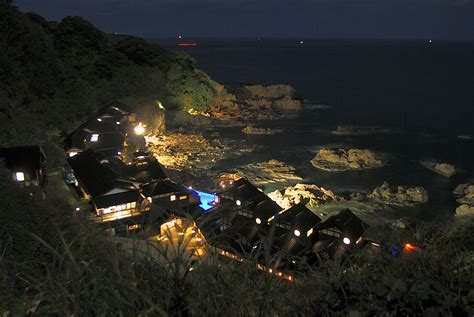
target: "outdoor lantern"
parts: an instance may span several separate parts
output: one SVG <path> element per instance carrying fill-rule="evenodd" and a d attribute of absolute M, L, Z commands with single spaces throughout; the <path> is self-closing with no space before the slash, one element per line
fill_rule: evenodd
<path fill-rule="evenodd" d="M 295 231 L 294 229 L 294 235 L 298 237 L 299 237 L 301 233 L 300 232 L 300 231 L 296 229 Z"/>
<path fill-rule="evenodd" d="M 16 172 L 15 175 L 17 181 L 21 181 L 20 182 L 25 180 L 24 175 L 24 173 L 22 172 Z"/>
<path fill-rule="evenodd" d="M 258 225 L 261 224 L 261 219 L 260 218 L 256 218 L 255 221 Z"/>
<path fill-rule="evenodd" d="M 343 243 L 347 245 L 348 245 L 352 242 L 351 241 L 349 238 L 345 237 L 343 239 Z"/>

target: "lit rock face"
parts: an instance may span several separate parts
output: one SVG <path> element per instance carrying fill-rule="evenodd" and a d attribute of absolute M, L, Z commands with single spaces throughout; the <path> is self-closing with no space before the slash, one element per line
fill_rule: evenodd
<path fill-rule="evenodd" d="M 256 186 L 263 186 L 273 184 L 283 184 L 294 183 L 302 180 L 302 178 L 295 174 L 295 168 L 283 162 L 276 160 L 272 159 L 271 161 L 265 162 L 250 164 L 236 168 L 236 171 L 241 175 L 245 176 L 250 182 Z"/>
<path fill-rule="evenodd" d="M 396 186 L 398 187 L 391 186 L 385 181 L 381 186 L 374 189 L 371 195 L 372 198 L 380 200 L 384 202 L 399 205 L 411 205 L 425 203 L 428 201 L 428 194 L 426 190 L 422 187 L 412 187 Z"/>
<path fill-rule="evenodd" d="M 262 86 L 260 85 L 250 85 L 242 87 L 235 95 L 229 94 L 223 99 L 218 101 L 210 107 L 209 112 L 210 116 L 220 120 L 230 120 L 243 122 L 246 121 L 264 119 L 272 119 L 284 117 L 292 113 L 297 113 L 303 109 L 303 102 L 294 98 L 294 90 L 291 86 L 279 84 L 279 85 Z"/>
<path fill-rule="evenodd" d="M 192 175 L 197 176 L 209 176 L 214 177 L 217 172 L 215 169 L 216 162 L 224 158 L 233 157 L 237 157 L 244 153 L 252 152 L 253 148 L 247 146 L 240 141 L 230 141 L 217 138 L 208 139 L 199 134 L 187 133 L 175 133 L 171 134 L 164 134 L 153 137 L 147 137 L 147 148 L 157 159 L 166 168 L 187 172 Z"/>
<path fill-rule="evenodd" d="M 456 174 L 456 170 L 455 166 L 452 165 L 447 163 L 441 163 L 429 161 L 423 161 L 422 160 L 421 165 L 434 172 L 443 176 L 447 177 L 451 177 L 455 175 Z"/>
<path fill-rule="evenodd" d="M 456 208 L 456 216 L 460 217 L 465 216 L 471 215 L 474 216 L 474 206 L 472 206 L 465 204 L 463 204 Z"/>
<path fill-rule="evenodd" d="M 357 149 L 321 149 L 311 161 L 311 164 L 315 167 L 327 171 L 336 171 L 359 170 L 369 169 L 383 166 L 384 164 L 381 157 L 375 153 L 369 150 Z"/>
<path fill-rule="evenodd" d="M 470 215 L 474 215 L 474 184 L 459 184 L 452 193 L 457 197 L 457 202 L 461 204 L 456 210 L 456 216 Z"/>
<path fill-rule="evenodd" d="M 445 163 L 439 163 L 434 166 L 434 171 L 441 175 L 448 177 L 451 177 L 455 175 L 456 173 L 456 169 L 453 165 Z"/>
<path fill-rule="evenodd" d="M 283 131 L 280 129 L 261 128 L 252 126 L 253 125 L 249 125 L 242 129 L 242 132 L 246 134 L 265 135 L 271 135 L 281 132 Z"/>
<path fill-rule="evenodd" d="M 341 198 L 337 196 L 330 190 L 328 190 L 313 184 L 297 184 L 294 186 L 287 187 L 281 191 L 277 190 L 268 194 L 268 196 L 283 208 L 288 208 L 296 204 L 303 202 L 308 207 L 316 207 L 329 201 L 341 200 Z"/>

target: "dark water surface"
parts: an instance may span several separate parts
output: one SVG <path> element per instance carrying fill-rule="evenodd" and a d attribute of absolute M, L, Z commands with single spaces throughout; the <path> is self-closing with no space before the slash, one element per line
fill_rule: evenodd
<path fill-rule="evenodd" d="M 451 192 L 457 184 L 471 179 L 474 175 L 474 42 L 426 41 L 404 41 L 304 40 L 303 44 L 291 39 L 232 39 L 200 39 L 196 48 L 177 48 L 175 39 L 155 40 L 165 47 L 175 50 L 186 51 L 196 59 L 198 66 L 219 82 L 226 84 L 247 83 L 269 84 L 284 83 L 291 84 L 310 107 L 296 119 L 267 122 L 259 125 L 283 127 L 285 132 L 272 136 L 245 136 L 237 128 L 222 129 L 221 134 L 228 137 L 245 139 L 251 143 L 264 146 L 263 150 L 248 157 L 248 162 L 274 158 L 283 160 L 297 167 L 300 175 L 317 184 L 340 190 L 354 190 L 369 191 L 385 180 L 393 184 L 408 184 L 425 186 L 430 194 L 430 203 L 418 209 L 421 215 L 437 215 L 453 211 L 456 205 Z M 379 169 L 357 172 L 329 173 L 317 170 L 308 163 L 320 146 L 339 146 L 368 148 L 386 153 L 391 156 L 390 165 Z M 333 135 L 329 132 L 342 124 L 382 126 L 395 130 L 394 134 L 350 137 Z M 420 166 L 420 161 L 427 160 L 445 161 L 456 165 L 460 170 L 457 176 L 448 179 Z M 333 107 L 329 109 L 314 109 L 311 104 L 324 104 Z M 458 138 L 465 135 L 471 138 Z"/>

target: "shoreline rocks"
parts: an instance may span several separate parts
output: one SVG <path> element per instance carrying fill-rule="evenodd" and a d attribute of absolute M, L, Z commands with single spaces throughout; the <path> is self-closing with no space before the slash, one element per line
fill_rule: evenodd
<path fill-rule="evenodd" d="M 311 164 L 316 168 L 327 171 L 334 172 L 353 170 L 363 170 L 385 166 L 381 156 L 369 150 L 359 149 L 328 149 L 324 148 L 319 150 L 315 157 L 311 160 Z"/>
<path fill-rule="evenodd" d="M 292 206 L 301 202 L 305 203 L 306 207 L 316 207 L 321 205 L 329 201 L 341 200 L 341 198 L 339 197 L 330 190 L 318 186 L 313 184 L 301 184 L 299 183 L 294 186 L 287 187 L 282 190 L 277 190 L 268 194 L 268 196 L 283 208 L 288 208 Z"/>
<path fill-rule="evenodd" d="M 217 100 L 209 109 L 208 114 L 212 117 L 216 119 L 227 121 L 233 120 L 244 121 L 281 118 L 299 112 L 303 109 L 303 102 L 295 97 L 295 91 L 290 85 L 278 84 L 276 85 L 263 86 L 261 85 L 248 85 L 241 87 L 235 91 L 235 94 L 230 94 L 226 96 L 221 100 Z"/>
<path fill-rule="evenodd" d="M 456 211 L 456 215 L 459 216 L 470 215 L 474 215 L 474 184 L 468 183 L 458 185 L 453 191 L 453 194 L 457 197 L 456 201 L 461 205 L 457 207 Z"/>
<path fill-rule="evenodd" d="M 271 184 L 285 184 L 298 182 L 303 180 L 301 177 L 295 174 L 295 168 L 283 162 L 273 159 L 266 162 L 255 163 L 242 166 L 235 169 L 238 173 L 246 177 L 250 182 L 256 186 L 265 186 Z"/>
<path fill-rule="evenodd" d="M 412 187 L 398 186 L 390 186 L 390 183 L 385 182 L 380 186 L 375 188 L 370 195 L 370 197 L 387 203 L 405 206 L 409 206 L 418 204 L 422 204 L 428 202 L 428 193 L 423 187 L 419 186 Z"/>

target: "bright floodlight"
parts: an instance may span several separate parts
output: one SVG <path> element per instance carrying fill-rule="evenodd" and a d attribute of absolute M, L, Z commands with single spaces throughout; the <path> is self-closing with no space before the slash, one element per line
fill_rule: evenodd
<path fill-rule="evenodd" d="M 138 135 L 142 135 L 145 131 L 143 124 L 141 122 L 134 128 L 134 132 Z"/>
<path fill-rule="evenodd" d="M 17 182 L 18 181 L 24 181 L 25 177 L 24 179 L 24 173 L 22 172 L 16 172 L 15 174 Z"/>
<path fill-rule="evenodd" d="M 351 241 L 349 238 L 345 237 L 343 239 L 343 243 L 347 245 L 348 245 L 352 242 Z"/>
<path fill-rule="evenodd" d="M 240 200 L 236 200 L 236 202 L 235 202 L 237 206 L 241 206 L 241 201 Z"/>
<path fill-rule="evenodd" d="M 261 224 L 261 219 L 260 218 L 256 218 L 255 221 L 257 224 Z"/>
<path fill-rule="evenodd" d="M 294 235 L 298 237 L 299 237 L 301 233 L 300 232 L 300 231 L 296 229 L 295 231 L 294 229 Z"/>

